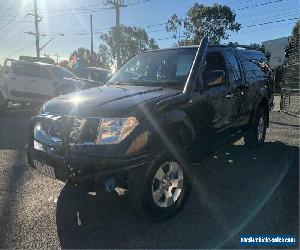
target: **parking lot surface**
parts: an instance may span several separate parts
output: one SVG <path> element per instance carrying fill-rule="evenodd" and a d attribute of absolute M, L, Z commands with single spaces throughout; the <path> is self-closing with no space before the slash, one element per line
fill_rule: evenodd
<path fill-rule="evenodd" d="M 73 189 L 68 188 L 62 183 L 43 176 L 27 166 L 25 150 L 28 123 L 32 112 L 20 110 L 8 110 L 0 116 L 0 248 L 217 248 L 239 248 L 239 234 L 283 234 L 299 236 L 299 119 L 287 114 L 276 112 L 271 113 L 270 122 L 265 145 L 260 150 L 250 150 L 243 145 L 243 139 L 225 148 L 196 169 L 193 191 L 184 209 L 180 214 L 164 223 L 154 223 L 137 218 L 132 211 L 126 196 L 99 192 L 94 196 L 85 196 Z"/>

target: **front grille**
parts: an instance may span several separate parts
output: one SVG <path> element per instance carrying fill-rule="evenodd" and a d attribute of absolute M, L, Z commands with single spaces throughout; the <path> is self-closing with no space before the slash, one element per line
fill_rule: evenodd
<path fill-rule="evenodd" d="M 42 116 L 35 117 L 35 118 L 33 129 L 34 139 L 46 145 L 54 147 L 59 147 L 64 142 L 70 145 L 86 143 L 92 144 L 95 142 L 97 135 L 100 118 L 79 118 L 64 116 L 60 117 Z M 39 133 L 34 132 L 37 125 L 41 127 Z"/>
<path fill-rule="evenodd" d="M 69 142 L 72 143 L 93 143 L 95 142 L 98 131 L 99 121 L 101 119 L 92 118 L 86 119 L 80 118 L 76 118 L 78 119 L 75 119 L 71 130 L 70 131 L 69 138 Z"/>

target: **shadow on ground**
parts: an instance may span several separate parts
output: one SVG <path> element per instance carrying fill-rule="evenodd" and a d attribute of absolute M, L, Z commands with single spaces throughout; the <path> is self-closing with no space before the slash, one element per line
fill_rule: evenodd
<path fill-rule="evenodd" d="M 13 110 L 9 110 L 0 113 L 0 150 L 3 149 L 21 150 L 22 148 L 24 151 L 27 140 L 27 136 L 30 119 L 33 116 L 38 112 L 36 111 Z"/>
<path fill-rule="evenodd" d="M 59 197 L 57 207 L 57 229 L 60 242 L 63 248 L 209 248 L 222 247 L 239 248 L 239 234 L 244 233 L 258 233 L 275 234 L 279 233 L 299 235 L 298 227 L 299 223 L 299 199 L 297 190 L 299 190 L 299 164 L 298 147 L 289 146 L 280 142 L 266 143 L 262 149 L 252 151 L 241 145 L 234 145 L 229 147 L 203 164 L 195 170 L 194 188 L 185 208 L 179 215 L 164 223 L 154 223 L 137 218 L 133 213 L 126 197 L 120 197 L 106 193 L 99 193 L 95 196 L 86 196 L 76 190 L 65 187 Z"/>

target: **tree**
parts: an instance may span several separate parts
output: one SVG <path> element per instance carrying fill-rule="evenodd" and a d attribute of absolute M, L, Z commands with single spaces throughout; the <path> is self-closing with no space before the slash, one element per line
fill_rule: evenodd
<path fill-rule="evenodd" d="M 79 58 L 82 66 L 87 67 L 93 66 L 98 67 L 109 69 L 109 62 L 105 59 L 107 58 L 103 57 L 98 53 L 93 52 L 93 61 L 92 63 L 91 56 L 91 51 L 82 47 L 80 48 L 79 48 L 72 53 L 69 58 L 71 60 L 75 56 Z"/>
<path fill-rule="evenodd" d="M 120 43 L 119 41 L 120 53 L 120 63 L 122 64 L 140 52 L 146 51 L 152 49 L 157 49 L 158 46 L 153 38 L 149 38 L 145 30 L 141 28 L 128 26 L 119 26 L 119 37 Z M 100 36 L 102 42 L 99 47 L 99 55 L 110 63 L 113 64 L 116 59 L 116 29 L 114 26 L 109 32 Z"/>
<path fill-rule="evenodd" d="M 71 68 L 70 61 L 68 60 L 63 60 L 59 62 L 59 65 L 69 70 L 71 70 Z"/>
<path fill-rule="evenodd" d="M 169 18 L 166 24 L 166 30 L 173 35 L 174 38 L 178 38 L 178 45 L 186 45 L 199 44 L 201 39 L 205 36 L 208 37 L 211 44 L 219 44 L 222 39 L 224 40 L 228 39 L 230 35 L 229 32 L 239 31 L 241 27 L 241 24 L 235 21 L 236 15 L 228 6 L 215 4 L 211 6 L 205 6 L 201 4 L 195 3 L 189 10 L 186 18 L 182 19 L 175 14 Z M 183 35 L 184 39 L 180 40 L 180 32 L 183 28 Z"/>
<path fill-rule="evenodd" d="M 295 26 L 293 28 L 291 38 L 290 40 L 292 41 L 296 41 L 297 39 L 297 35 L 299 38 L 300 28 L 300 20 L 298 20 L 295 24 Z"/>

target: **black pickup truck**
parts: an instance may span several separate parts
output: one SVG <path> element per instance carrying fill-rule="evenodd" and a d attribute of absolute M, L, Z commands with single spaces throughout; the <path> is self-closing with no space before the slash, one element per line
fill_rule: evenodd
<path fill-rule="evenodd" d="M 187 199 L 193 178 L 193 166 L 201 166 L 201 161 L 223 146 L 244 136 L 245 144 L 252 148 L 258 148 L 264 143 L 266 131 L 269 124 L 269 112 L 273 105 L 272 87 L 273 77 L 265 57 L 261 52 L 250 49 L 243 49 L 225 45 L 209 46 L 205 37 L 200 45 L 158 50 L 142 53 L 131 59 L 108 80 L 104 86 L 94 88 L 55 98 L 44 104 L 38 116 L 33 117 L 27 149 L 29 165 L 46 174 L 69 184 L 80 183 L 87 183 L 90 189 L 99 184 L 111 190 L 115 187 L 122 187 L 128 191 L 134 210 L 155 220 L 164 220 L 176 214 L 183 206 Z"/>

